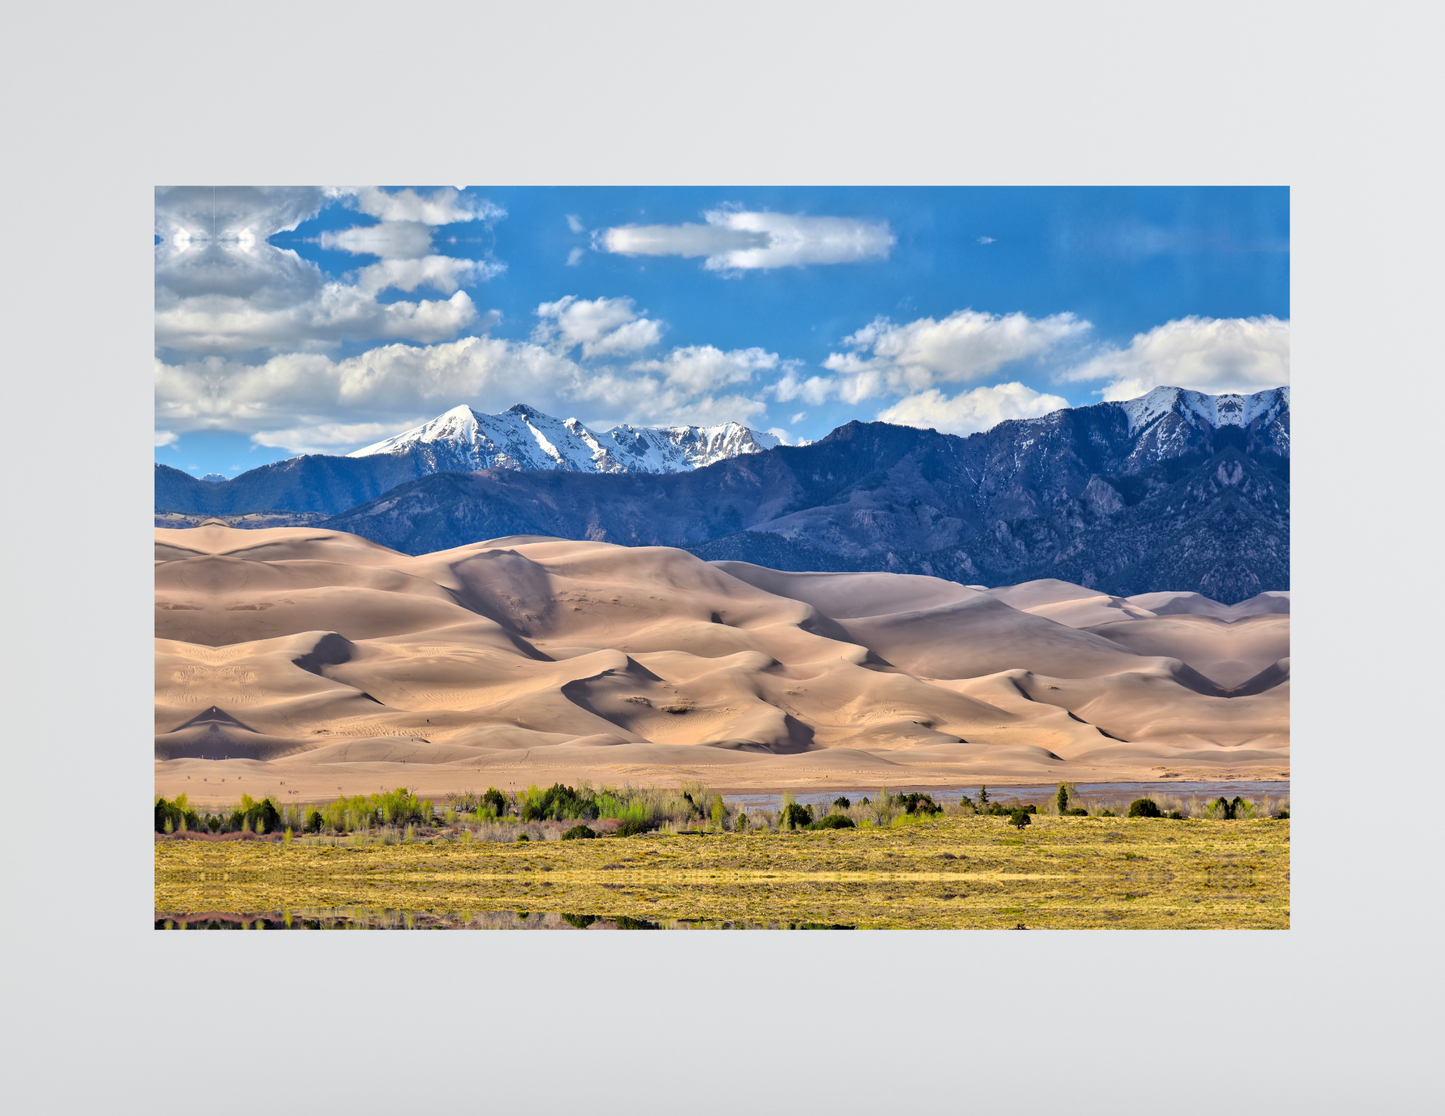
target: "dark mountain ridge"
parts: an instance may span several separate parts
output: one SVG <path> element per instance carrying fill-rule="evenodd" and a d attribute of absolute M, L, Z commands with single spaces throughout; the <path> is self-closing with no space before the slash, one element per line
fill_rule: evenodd
<path fill-rule="evenodd" d="M 891 570 L 993 585 L 1053 576 L 1120 595 L 1166 590 L 1193 590 L 1226 604 L 1289 586 L 1289 389 L 1244 396 L 1208 396 L 1176 389 L 1157 389 L 1141 399 L 1059 411 L 1037 419 L 1010 421 L 966 438 L 882 423 L 851 422 L 811 446 L 774 448 L 681 474 L 595 475 L 491 469 L 471 474 L 439 473 L 403 483 L 326 523 L 405 552 L 422 553 L 512 534 L 551 535 L 637 545 L 677 545 L 707 559 L 736 559 L 781 569 Z"/>
<path fill-rule="evenodd" d="M 195 515 L 239 515 L 266 511 L 314 512 L 332 515 L 371 500 L 396 486 L 427 474 L 423 464 L 403 455 L 354 458 L 324 455 L 306 455 L 260 466 L 228 480 L 209 482 L 158 462 L 155 466 L 155 508 L 157 513 L 172 512 Z"/>

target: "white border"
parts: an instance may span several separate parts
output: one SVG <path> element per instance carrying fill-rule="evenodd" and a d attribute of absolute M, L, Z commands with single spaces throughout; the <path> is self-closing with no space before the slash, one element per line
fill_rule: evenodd
<path fill-rule="evenodd" d="M 5 843 L 9 985 L 3 1046 L 18 1110 L 129 1111 L 160 1104 L 249 1113 L 259 1107 L 528 1104 L 544 1110 L 741 1112 L 785 1106 L 1040 1104 L 1086 1113 L 1135 1104 L 1204 1112 L 1232 1103 L 1294 1111 L 1367 1112 L 1425 1096 L 1426 1009 L 1439 876 L 1419 861 L 1442 780 L 1433 707 L 1440 350 L 1427 339 L 1438 309 L 1440 119 L 1425 5 L 1349 11 L 1278 4 L 1146 5 L 569 4 L 526 7 L 444 2 L 410 10 L 266 2 L 240 7 L 77 5 L 12 12 L 7 33 L 5 212 L 18 247 L 3 275 L 9 335 L 7 562 L 11 574 Z M 151 493 L 151 186 L 203 182 L 1286 184 L 1292 186 L 1296 383 L 1294 802 L 1298 811 L 1293 930 L 1281 933 L 454 935 L 165 935 L 150 931 L 150 588 L 145 566 Z M 61 795 L 90 825 L 51 825 L 45 804 Z"/>

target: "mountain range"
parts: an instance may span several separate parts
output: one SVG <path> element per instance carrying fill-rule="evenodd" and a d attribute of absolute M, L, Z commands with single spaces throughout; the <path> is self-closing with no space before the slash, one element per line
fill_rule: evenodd
<path fill-rule="evenodd" d="M 640 428 L 623 424 L 596 435 L 575 418 L 559 420 L 521 403 L 498 415 L 482 414 L 463 404 L 422 425 L 347 455 L 353 459 L 378 456 L 411 457 L 426 463 L 426 472 L 469 472 L 492 468 L 607 473 L 675 473 L 705 466 L 741 454 L 758 452 L 778 446 L 779 438 L 732 422 L 713 426 L 681 426 L 666 428 Z"/>
<path fill-rule="evenodd" d="M 623 424 L 597 435 L 574 418 L 559 420 L 521 403 L 498 415 L 483 414 L 463 404 L 428 422 L 345 456 L 304 455 L 258 467 L 230 480 L 213 473 L 202 478 L 156 463 L 156 511 L 197 515 L 243 515 L 266 510 L 335 514 L 374 498 L 404 482 L 440 472 L 471 472 L 484 469 L 555 470 L 572 473 L 675 473 L 703 467 L 734 456 L 763 452 L 779 445 L 778 437 L 732 422 L 710 426 L 641 428 Z"/>
<path fill-rule="evenodd" d="M 1289 388 L 1246 395 L 1212 395 L 1161 387 L 1139 399 L 1061 410 L 1039 418 L 1007 421 L 968 438 L 882 423 L 851 422 L 810 446 L 766 446 L 747 428 L 678 428 L 700 433 L 666 441 L 646 437 L 628 452 L 630 428 L 616 428 L 607 440 L 519 405 L 502 416 L 480 416 L 464 407 L 347 458 L 314 455 L 263 467 L 224 483 L 206 483 L 158 464 L 156 507 L 173 512 L 228 514 L 277 510 L 332 513 L 327 525 L 414 555 L 509 535 L 538 535 L 686 549 L 704 559 L 743 561 L 779 570 L 919 572 L 968 584 L 1001 585 L 1052 577 L 1120 596 L 1169 590 L 1197 592 L 1227 605 L 1289 586 Z M 511 415 L 512 429 L 501 430 L 482 421 Z"/>

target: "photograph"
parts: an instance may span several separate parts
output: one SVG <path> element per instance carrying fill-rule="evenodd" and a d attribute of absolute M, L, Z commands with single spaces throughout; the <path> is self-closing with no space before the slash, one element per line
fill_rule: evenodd
<path fill-rule="evenodd" d="M 1290 189 L 1286 186 L 163 186 L 154 188 L 154 929 L 1286 929 L 1290 928 Z"/>

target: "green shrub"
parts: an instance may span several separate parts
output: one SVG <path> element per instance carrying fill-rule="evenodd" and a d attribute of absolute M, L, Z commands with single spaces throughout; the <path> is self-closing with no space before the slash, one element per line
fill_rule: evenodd
<path fill-rule="evenodd" d="M 597 833 L 585 824 L 579 824 L 569 829 L 562 834 L 562 840 L 587 839 L 597 838 Z"/>
<path fill-rule="evenodd" d="M 851 805 L 850 800 L 845 796 L 840 796 L 833 801 L 832 805 L 847 810 Z"/>
<path fill-rule="evenodd" d="M 980 806 L 985 806 L 989 803 L 989 798 L 986 785 L 981 785 L 978 794 L 978 801 Z"/>
<path fill-rule="evenodd" d="M 1088 816 L 1088 809 L 1080 807 L 1071 807 L 1063 812 L 1065 816 L 1077 816 L 1081 817 Z"/>
<path fill-rule="evenodd" d="M 1176 809 L 1177 810 L 1172 810 L 1165 816 L 1171 820 L 1184 820 L 1185 815 Z"/>
<path fill-rule="evenodd" d="M 991 802 L 983 812 L 989 816 L 1011 816 L 1017 809 L 1032 815 L 1037 814 L 1037 806 L 1033 804 L 1020 805 L 1016 803 L 1012 806 L 997 802 Z"/>
<path fill-rule="evenodd" d="M 598 817 L 599 813 L 596 796 L 587 790 L 579 791 L 571 787 L 557 783 L 545 790 L 531 785 L 518 800 L 518 814 L 523 822 L 543 819 L 560 820 L 573 818 L 590 820 Z"/>
<path fill-rule="evenodd" d="M 1063 783 L 1059 783 L 1056 794 L 1056 804 L 1058 813 L 1062 816 L 1066 816 L 1068 811 L 1069 795 L 1068 787 Z"/>
<path fill-rule="evenodd" d="M 529 842 L 530 838 L 526 832 L 517 834 L 516 843 Z"/>
<path fill-rule="evenodd" d="M 272 832 L 279 827 L 281 820 L 280 812 L 274 800 L 269 797 L 255 804 L 246 812 L 254 831 L 258 833 Z"/>
<path fill-rule="evenodd" d="M 569 924 L 578 929 L 584 929 L 597 921 L 597 917 L 593 915 L 579 915 L 567 913 L 563 913 L 562 917 Z"/>
<path fill-rule="evenodd" d="M 304 824 L 305 831 L 311 833 L 319 833 L 323 827 L 324 821 L 321 812 L 313 807 L 307 811 Z"/>
<path fill-rule="evenodd" d="M 406 788 L 402 787 L 395 790 L 372 795 L 370 803 L 377 817 L 386 824 L 398 826 L 411 823 L 429 823 L 432 819 L 433 810 L 431 801 L 420 799 Z"/>
<path fill-rule="evenodd" d="M 489 787 L 481 797 L 481 806 L 492 809 L 494 817 L 500 818 L 506 815 L 508 807 L 508 799 L 505 793 L 494 787 Z"/>
<path fill-rule="evenodd" d="M 199 816 L 189 805 L 187 795 L 181 794 L 173 802 L 157 795 L 154 800 L 155 832 L 171 832 L 177 829 L 201 829 L 205 824 Z"/>
<path fill-rule="evenodd" d="M 615 835 L 619 837 L 629 837 L 642 834 L 651 830 L 655 826 L 649 821 L 634 819 L 630 819 L 623 822 L 615 831 Z"/>
<path fill-rule="evenodd" d="M 1127 816 L 1131 818 L 1160 818 L 1162 814 L 1157 804 L 1152 799 L 1142 798 L 1132 801 L 1128 810 Z"/>
<path fill-rule="evenodd" d="M 1009 823 L 1021 831 L 1025 827 L 1032 823 L 1032 818 L 1030 812 L 1024 809 L 1020 808 L 1010 812 L 1009 817 Z"/>
<path fill-rule="evenodd" d="M 1253 804 L 1237 796 L 1231 801 L 1221 796 L 1206 808 L 1206 817 L 1218 820 L 1234 820 L 1253 817 L 1255 813 L 1255 808 Z"/>
<path fill-rule="evenodd" d="M 1107 809 L 1102 809 L 1097 812 L 1096 816 L 1101 817 L 1114 817 L 1118 815 L 1113 810 L 1105 808 Z"/>
<path fill-rule="evenodd" d="M 904 807 L 906 813 L 911 815 L 915 814 L 934 815 L 942 813 L 942 807 L 936 804 L 929 794 L 921 793 L 910 793 L 905 795 L 899 796 L 898 803 Z"/>
<path fill-rule="evenodd" d="M 812 808 L 795 802 L 787 802 L 779 816 L 779 829 L 790 830 L 804 828 L 811 824 L 814 820 Z"/>
<path fill-rule="evenodd" d="M 831 814 L 804 826 L 810 830 L 818 830 L 854 828 L 856 824 L 849 816 L 841 814 Z"/>
<path fill-rule="evenodd" d="M 1277 819 L 1286 820 L 1290 818 L 1290 811 L 1287 809 L 1282 809 L 1276 814 Z"/>

